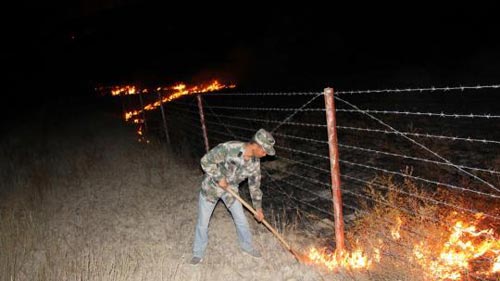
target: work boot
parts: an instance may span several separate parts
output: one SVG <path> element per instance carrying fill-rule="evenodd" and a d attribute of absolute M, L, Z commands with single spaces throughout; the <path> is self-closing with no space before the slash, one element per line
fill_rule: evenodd
<path fill-rule="evenodd" d="M 248 251 L 246 250 L 242 250 L 243 252 L 244 253 L 251 256 L 255 258 L 261 258 L 262 256 L 260 252 L 261 251 L 255 250 L 257 249 L 253 249 Z"/>
<path fill-rule="evenodd" d="M 199 257 L 194 256 L 189 263 L 194 266 L 195 266 L 202 262 L 203 259 Z"/>

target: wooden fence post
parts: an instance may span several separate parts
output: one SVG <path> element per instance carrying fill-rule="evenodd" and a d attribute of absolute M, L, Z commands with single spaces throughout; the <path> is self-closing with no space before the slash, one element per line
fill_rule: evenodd
<path fill-rule="evenodd" d="M 171 146 L 171 144 L 168 130 L 165 113 L 164 110 L 162 99 L 160 92 L 161 91 L 157 91 L 158 98 L 160 103 L 160 107 L 163 123 L 164 130 L 167 142 L 168 145 Z"/>
<path fill-rule="evenodd" d="M 344 224 L 342 210 L 342 202 L 340 184 L 340 175 L 339 162 L 338 149 L 336 125 L 335 113 L 334 92 L 333 88 L 325 88 L 324 93 L 326 113 L 328 137 L 329 151 L 330 164 L 332 188 L 335 230 L 336 247 L 339 252 L 343 252 L 345 248 L 344 239 Z"/>
<path fill-rule="evenodd" d="M 144 133 L 147 133 L 148 131 L 148 129 L 146 117 L 146 111 L 144 107 L 144 103 L 143 101 L 142 94 L 139 90 L 139 98 L 142 112 L 143 118 L 144 129 Z"/>
<path fill-rule="evenodd" d="M 205 147 L 207 153 L 209 150 L 209 144 L 208 140 L 207 131 L 205 123 L 205 119 L 202 102 L 201 95 L 199 94 L 196 96 L 197 100 L 200 118 L 201 126 L 203 134 Z"/>

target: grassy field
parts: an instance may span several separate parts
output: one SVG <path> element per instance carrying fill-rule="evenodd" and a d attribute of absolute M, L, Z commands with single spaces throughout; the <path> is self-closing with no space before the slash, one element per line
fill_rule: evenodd
<path fill-rule="evenodd" d="M 207 257 L 202 265 L 194 267 L 187 264 L 190 258 L 197 208 L 197 192 L 202 173 L 198 168 L 167 153 L 164 147 L 155 144 L 145 145 L 136 142 L 134 132 L 125 127 L 114 117 L 99 114 L 72 118 L 63 125 L 52 124 L 45 131 L 19 130 L 2 140 L 2 194 L 0 208 L 0 280 L 214 280 L 321 280 L 320 274 L 313 268 L 298 264 L 261 225 L 257 225 L 250 215 L 256 243 L 263 250 L 264 259 L 254 260 L 239 252 L 235 230 L 229 214 L 221 204 L 217 206 L 210 228 L 210 239 Z"/>
<path fill-rule="evenodd" d="M 210 226 L 210 237 L 206 260 L 196 268 L 189 264 L 197 206 L 197 193 L 202 174 L 195 159 L 187 159 L 167 151 L 164 146 L 152 142 L 148 144 L 138 143 L 134 131 L 123 125 L 119 119 L 107 114 L 82 112 L 53 122 L 20 127 L 1 139 L 0 237 L 0 281 L 25 280 L 426 280 L 433 279 L 424 273 L 421 264 L 412 257 L 412 251 L 424 232 L 435 239 L 443 239 L 437 221 L 447 218 L 450 214 L 420 200 L 403 196 L 398 192 L 375 192 L 368 187 L 366 194 L 377 199 L 380 204 L 368 204 L 363 208 L 368 212 L 358 214 L 353 222 L 348 225 L 346 234 L 348 247 L 364 246 L 366 254 L 372 254 L 375 247 L 386 253 L 376 265 L 367 270 L 346 270 L 329 271 L 321 267 L 297 263 L 264 226 L 256 223 L 248 213 L 256 244 L 263 254 L 263 259 L 254 260 L 239 252 L 235 229 L 229 214 L 222 204 L 217 205 Z M 293 246 L 302 251 L 313 245 L 328 245 L 325 237 L 292 224 L 286 225 L 276 212 L 267 212 L 268 218 L 284 235 Z M 379 237 L 390 237 L 393 225 L 385 222 L 397 220 L 398 216 L 413 231 L 404 233 L 392 244 L 378 245 Z M 420 189 L 409 182 L 394 188 L 418 193 Z M 413 215 L 384 207 L 388 204 L 411 210 Z M 499 214 L 498 206 L 491 202 L 492 214 Z M 381 178 L 375 181 L 391 185 L 391 179 Z M 444 193 L 431 195 L 446 197 L 452 194 Z M 326 226 L 318 224 L 315 229 L 319 231 Z"/>

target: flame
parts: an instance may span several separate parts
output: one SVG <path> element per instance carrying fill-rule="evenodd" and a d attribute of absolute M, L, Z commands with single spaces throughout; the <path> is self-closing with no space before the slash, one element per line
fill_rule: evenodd
<path fill-rule="evenodd" d="M 147 139 L 143 131 L 143 125 L 141 124 L 143 121 L 144 120 L 139 120 L 139 124 L 137 131 L 137 141 L 141 143 L 145 143 L 149 144 L 150 143 L 149 139 Z"/>
<path fill-rule="evenodd" d="M 473 219 L 459 218 L 451 220 L 450 227 L 439 235 L 445 239 L 438 242 L 429 238 L 414 245 L 412 250 L 407 258 L 409 262 L 416 261 L 422 268 L 425 276 L 430 280 L 464 280 L 466 274 L 487 279 L 492 277 L 497 279 L 500 272 L 500 242 L 493 229 L 482 229 L 478 226 L 483 218 L 483 214 L 477 214 Z M 336 271 L 341 268 L 353 270 L 365 270 L 370 269 L 382 261 L 381 250 L 384 246 L 384 242 L 380 239 L 369 249 L 358 245 L 355 251 L 339 253 L 338 251 L 328 253 L 326 249 L 311 248 L 307 256 L 309 263 L 323 266 L 332 271 Z M 395 226 L 389 230 L 393 240 L 398 240 L 402 238 L 400 230 L 404 222 L 402 218 L 397 217 Z"/>
<path fill-rule="evenodd" d="M 397 222 L 394 228 L 391 229 L 391 235 L 394 240 L 397 240 L 401 238 L 401 236 L 399 232 L 402 224 L 403 223 L 402 219 L 398 216 L 397 218 Z"/>
<path fill-rule="evenodd" d="M 112 87 L 111 92 L 112 96 L 127 95 L 133 95 L 137 93 L 136 87 L 135 86 L 125 85 L 127 86 L 119 87 L 121 86 L 116 86 Z M 144 93 L 144 90 L 143 91 Z"/>
<path fill-rule="evenodd" d="M 376 248 L 374 250 L 374 260 L 378 263 L 380 262 L 381 258 L 381 254 L 380 249 Z"/>
<path fill-rule="evenodd" d="M 173 86 L 169 87 L 158 87 L 156 91 L 173 91 L 173 92 L 152 103 L 145 105 L 142 109 L 126 112 L 124 117 L 126 121 L 140 114 L 145 110 L 148 111 L 153 110 L 157 108 L 162 104 L 167 103 L 174 100 L 186 95 L 195 94 L 206 93 L 215 91 L 227 88 L 235 88 L 235 85 L 228 85 L 222 84 L 216 80 L 215 80 L 210 83 L 205 85 L 205 84 L 189 87 L 183 83 L 179 83 Z M 126 86 L 124 87 L 116 87 L 116 94 L 112 90 L 112 95 L 119 95 L 126 90 L 128 94 L 137 93 L 135 86 Z"/>
<path fill-rule="evenodd" d="M 498 255 L 495 260 L 495 262 L 492 268 L 492 272 L 495 273 L 500 272 L 500 255 Z"/>
<path fill-rule="evenodd" d="M 327 253 L 326 249 L 317 249 L 313 247 L 309 251 L 308 258 L 310 263 L 313 263 L 321 265 L 332 271 L 336 271 L 340 268 L 351 269 L 368 269 L 372 266 L 373 262 L 364 252 L 361 248 L 359 248 L 352 252 L 342 251 L 336 251 L 332 253 Z"/>
<path fill-rule="evenodd" d="M 417 261 L 426 271 L 427 275 L 434 280 L 461 280 L 466 272 L 485 277 L 488 277 L 500 270 L 500 259 L 498 255 L 500 252 L 500 240 L 494 236 L 494 229 L 477 230 L 477 225 L 482 216 L 476 216 L 476 222 L 466 222 L 463 220 L 457 220 L 449 230 L 448 238 L 445 243 L 440 246 L 433 246 L 429 241 L 420 243 L 414 246 L 413 252 Z M 473 265 L 473 261 L 480 258 L 483 264 L 488 260 L 494 261 L 490 270 L 486 270 Z"/>
<path fill-rule="evenodd" d="M 163 104 L 174 100 L 186 95 L 206 93 L 228 88 L 235 88 L 235 85 L 229 85 L 221 84 L 217 79 L 207 84 L 202 84 L 189 87 L 183 83 L 177 83 L 176 85 L 168 87 L 157 87 L 155 92 L 160 93 L 160 98 L 154 102 L 144 105 L 142 108 L 125 112 L 123 118 L 127 121 L 132 120 L 133 123 L 137 124 L 144 124 L 144 119 L 137 117 L 145 111 L 150 111 L 159 107 Z M 111 87 L 111 95 L 113 96 L 130 95 L 154 92 L 154 90 L 136 88 L 135 86 L 129 85 L 124 86 L 117 86 Z M 149 143 L 149 140 L 146 140 L 142 125 L 140 125 L 137 130 L 138 137 L 139 137 L 138 141 Z M 106 89 L 105 87 L 101 87 L 95 90 L 102 90 Z"/>

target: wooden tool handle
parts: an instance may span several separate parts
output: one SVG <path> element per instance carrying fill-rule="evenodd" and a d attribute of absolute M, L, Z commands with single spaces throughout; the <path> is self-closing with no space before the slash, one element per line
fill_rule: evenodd
<path fill-rule="evenodd" d="M 293 252 L 290 246 L 276 230 L 264 219 L 261 222 L 277 237 L 280 241 L 289 251 Z M 257 211 L 245 201 L 235 192 L 229 187 L 225 190 L 228 192 L 233 196 L 250 211 L 253 215 L 257 215 Z"/>

